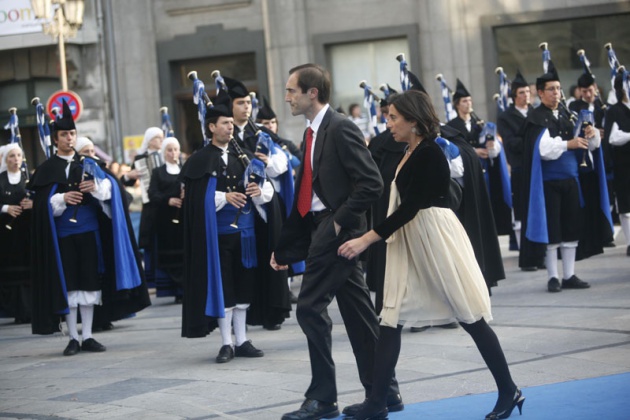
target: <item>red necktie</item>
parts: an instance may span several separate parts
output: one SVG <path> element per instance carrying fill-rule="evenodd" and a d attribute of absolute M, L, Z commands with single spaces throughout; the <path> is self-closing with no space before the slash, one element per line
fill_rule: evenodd
<path fill-rule="evenodd" d="M 304 168 L 299 189 L 297 208 L 299 213 L 303 217 L 308 213 L 311 207 L 312 199 L 312 175 L 311 156 L 311 152 L 313 137 L 313 130 L 309 127 L 306 132 L 306 142 L 304 160 L 303 162 Z"/>

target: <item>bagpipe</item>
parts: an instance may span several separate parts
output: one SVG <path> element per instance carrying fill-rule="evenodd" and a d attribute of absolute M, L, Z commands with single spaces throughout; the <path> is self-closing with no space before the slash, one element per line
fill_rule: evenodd
<path fill-rule="evenodd" d="M 164 106 L 160 108 L 161 120 L 161 127 L 164 133 L 164 138 L 170 137 L 174 137 L 174 132 L 170 117 L 168 111 L 168 107 Z"/>
<path fill-rule="evenodd" d="M 497 103 L 499 111 L 505 111 L 509 106 L 511 102 L 511 91 L 510 87 L 511 81 L 507 77 L 502 67 L 497 67 L 494 72 L 499 75 L 499 93 L 492 96 Z"/>
<path fill-rule="evenodd" d="M 230 137 L 230 143 L 235 151 L 237 157 L 245 169 L 243 183 L 245 188 L 249 182 L 255 182 L 261 186 L 265 179 L 264 170 L 264 163 L 257 159 L 251 160 L 238 143 L 234 137 Z M 204 145 L 210 142 L 209 138 L 206 134 L 205 119 L 207 108 L 212 108 L 214 105 L 205 91 L 205 84 L 198 78 L 196 70 L 188 73 L 188 78 L 193 80 L 193 96 L 194 102 L 198 107 L 198 115 L 201 125 L 202 133 L 204 137 Z M 227 91 L 227 87 L 221 76 L 219 71 L 215 70 L 210 74 L 215 80 L 217 90 L 222 89 Z M 252 120 L 250 115 L 248 119 L 248 124 L 254 131 L 258 137 L 262 134 L 268 138 L 273 143 L 268 134 L 259 129 Z M 230 226 L 238 228 L 238 219 L 243 212 L 243 208 L 239 208 L 234 220 Z M 273 147 L 269 142 L 269 147 Z M 263 177 L 261 181 L 259 177 Z"/>
<path fill-rule="evenodd" d="M 95 160 L 90 157 L 81 155 L 75 149 L 75 155 L 80 157 L 80 162 L 82 169 L 81 182 L 93 180 L 98 185 L 99 182 L 106 178 L 105 172 L 103 171 Z M 72 223 L 77 223 L 78 212 L 81 202 L 75 206 L 73 216 L 68 220 Z M 77 191 L 78 189 L 78 185 L 77 183 Z"/>
<path fill-rule="evenodd" d="M 54 155 L 54 147 L 51 141 L 50 124 L 47 118 L 44 105 L 41 102 L 39 97 L 35 97 L 31 100 L 31 104 L 36 107 L 37 125 L 40 144 L 45 155 L 47 159 Z M 58 113 L 58 108 L 55 108 L 57 111 Z"/>
<path fill-rule="evenodd" d="M 450 88 L 446 81 L 441 73 L 436 75 L 436 80 L 440 83 L 442 96 L 444 102 L 445 108 L 446 120 L 447 122 L 456 117 L 457 117 L 457 113 L 453 106 L 451 99 L 451 97 L 454 91 Z M 482 129 L 485 121 L 478 117 L 475 112 L 471 108 L 470 114 L 473 121 L 476 124 Z"/>
<path fill-rule="evenodd" d="M 276 143 L 269 133 L 262 130 L 254 121 L 252 115 L 249 115 L 247 121 L 247 127 L 253 132 L 257 139 L 256 147 L 256 151 L 268 155 L 273 154 L 283 150 Z M 221 90 L 227 91 L 229 90 L 219 70 L 214 70 L 211 74 L 211 76 L 215 81 L 217 93 Z M 247 157 L 243 152 L 237 141 L 233 138 L 231 142 L 239 155 L 239 158 L 243 157 Z M 252 100 L 252 110 L 255 103 L 258 103 L 254 92 L 250 92 L 249 95 Z M 251 163 L 248 158 L 247 163 L 243 162 L 246 167 Z"/>
<path fill-rule="evenodd" d="M 542 57 L 543 63 L 543 72 L 548 73 L 549 69 L 549 65 L 551 58 L 550 53 L 547 42 L 543 42 L 539 44 L 539 48 L 543 51 Z M 572 124 L 575 125 L 578 117 L 576 113 L 570 110 L 566 104 L 566 97 L 563 90 L 560 88 L 561 98 L 559 103 L 563 110 L 567 113 Z"/>
<path fill-rule="evenodd" d="M 592 72 L 590 66 L 590 61 L 587 59 L 584 48 L 577 51 L 577 52 L 584 69 L 584 73 L 589 74 L 595 80 L 595 76 Z M 600 109 L 605 112 L 607 108 L 606 103 L 602 99 L 597 84 L 595 84 L 595 97 L 597 101 L 598 99 L 601 104 Z"/>
<path fill-rule="evenodd" d="M 375 101 L 381 102 L 378 95 L 372 91 L 372 87 L 367 84 L 367 81 L 363 80 L 359 83 L 359 87 L 363 89 L 364 93 L 364 105 L 368 113 L 369 120 L 374 130 L 375 134 L 380 134 L 378 127 L 377 115 Z"/>
<path fill-rule="evenodd" d="M 630 98 L 630 75 L 625 66 L 621 65 L 619 61 L 616 56 L 611 43 L 608 43 L 604 46 L 607 51 L 609 65 L 611 69 L 611 87 L 612 91 L 615 91 L 615 79 L 619 73 L 622 75 L 622 87 L 625 93 L 626 98 Z"/>

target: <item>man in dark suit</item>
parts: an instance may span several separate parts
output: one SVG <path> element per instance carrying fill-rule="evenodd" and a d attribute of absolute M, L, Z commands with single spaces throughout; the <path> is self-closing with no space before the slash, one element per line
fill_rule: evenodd
<path fill-rule="evenodd" d="M 360 236 L 366 231 L 365 212 L 382 192 L 383 184 L 377 168 L 366 147 L 361 132 L 352 122 L 335 112 L 328 104 L 331 90 L 330 76 L 326 70 L 314 64 L 306 64 L 291 69 L 287 83 L 285 101 L 290 104 L 292 115 L 305 115 L 310 124 L 305 135 L 304 159 L 297 178 L 295 200 L 292 211 L 283 228 L 279 242 L 271 259 L 273 269 L 280 269 L 291 263 L 306 259 L 306 266 L 298 299 L 296 313 L 298 322 L 307 337 L 312 371 L 312 381 L 305 395 L 306 399 L 299 410 L 283 415 L 282 420 L 298 420 L 332 418 L 339 415 L 334 363 L 331 353 L 331 338 L 332 322 L 326 310 L 335 296 L 357 361 L 360 379 L 368 396 L 370 389 L 375 345 L 378 338 L 378 322 L 358 259 L 349 261 L 337 255 L 337 248 L 348 239 Z M 392 411 L 402 410 L 403 406 L 398 392 L 397 383 L 393 380 L 388 399 Z"/>

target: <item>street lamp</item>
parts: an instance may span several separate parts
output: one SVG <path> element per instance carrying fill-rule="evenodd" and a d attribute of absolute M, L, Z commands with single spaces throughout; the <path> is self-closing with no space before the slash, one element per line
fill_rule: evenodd
<path fill-rule="evenodd" d="M 81 27 L 83 20 L 84 4 L 84 0 L 31 0 L 31 4 L 37 19 L 46 19 L 46 22 L 42 23 L 43 32 L 53 37 L 58 37 L 59 43 L 60 68 L 62 87 L 63 92 L 68 90 L 66 67 L 66 63 L 64 37 L 69 38 L 76 36 L 77 30 Z M 50 20 L 51 10 L 54 9 L 54 18 Z"/>

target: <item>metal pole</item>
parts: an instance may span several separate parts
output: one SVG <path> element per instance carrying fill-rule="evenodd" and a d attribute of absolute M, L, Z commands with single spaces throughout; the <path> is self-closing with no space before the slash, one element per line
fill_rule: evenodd
<path fill-rule="evenodd" d="M 68 86 L 66 70 L 66 64 L 65 49 L 63 31 L 64 30 L 63 23 L 64 18 L 63 13 L 61 7 L 56 10 L 58 30 L 59 44 L 60 67 L 62 90 L 64 91 L 68 91 Z"/>

